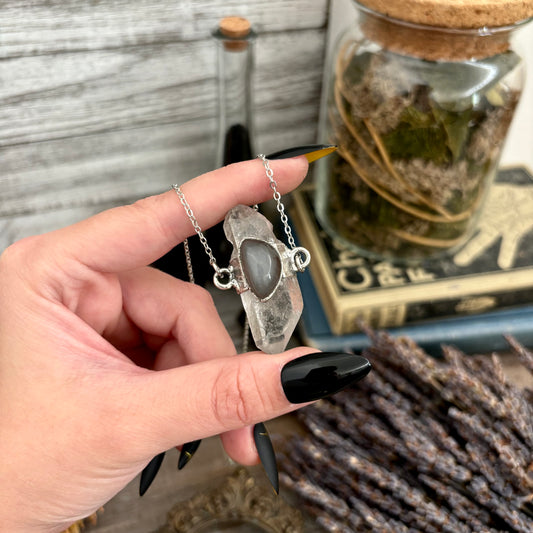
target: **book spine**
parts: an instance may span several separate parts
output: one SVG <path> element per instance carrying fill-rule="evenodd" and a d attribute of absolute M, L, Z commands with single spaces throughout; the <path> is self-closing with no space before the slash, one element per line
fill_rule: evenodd
<path fill-rule="evenodd" d="M 408 325 L 398 328 L 389 328 L 388 332 L 397 337 L 409 337 L 433 356 L 442 356 L 442 344 L 450 344 L 455 346 L 466 353 L 479 353 L 508 350 L 509 346 L 504 335 L 511 335 L 525 346 L 533 346 L 533 330 L 531 326 L 533 319 L 533 306 L 526 306 L 521 308 L 496 311 L 481 315 L 458 318 L 452 318 L 415 325 Z M 351 350 L 358 352 L 370 346 L 372 342 L 365 333 L 355 333 L 346 335 L 316 334 L 309 335 L 303 323 L 302 328 L 303 341 L 308 345 L 323 351 L 340 351 Z"/>
<path fill-rule="evenodd" d="M 328 318 L 336 323 L 331 324 L 332 331 L 338 335 L 353 333 L 359 331 L 358 323 L 362 321 L 374 328 L 390 328 L 424 323 L 438 319 L 467 317 L 501 309 L 524 306 L 530 304 L 533 300 L 533 290 L 517 290 L 496 294 L 490 294 L 490 287 L 487 287 L 487 292 L 466 297 L 440 300 L 431 300 L 427 302 L 418 302 L 371 306 L 355 309 L 347 309 L 335 316 L 328 312 Z"/>

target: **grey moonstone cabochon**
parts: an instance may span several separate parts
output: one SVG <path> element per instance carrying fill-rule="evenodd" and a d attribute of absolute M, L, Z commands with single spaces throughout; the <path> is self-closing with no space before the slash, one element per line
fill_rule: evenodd
<path fill-rule="evenodd" d="M 277 286 L 281 277 L 281 272 L 282 266 L 278 251 L 272 246 L 266 242 L 260 240 L 247 238 L 241 243 L 240 250 L 240 256 L 242 269 L 248 285 L 250 289 L 259 299 L 264 300 L 270 296 Z"/>

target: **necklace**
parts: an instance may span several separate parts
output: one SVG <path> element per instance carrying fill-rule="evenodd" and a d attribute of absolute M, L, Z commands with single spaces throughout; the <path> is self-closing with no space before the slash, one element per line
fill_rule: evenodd
<path fill-rule="evenodd" d="M 297 272 L 303 272 L 311 260 L 310 252 L 305 248 L 296 245 L 269 161 L 264 155 L 258 155 L 264 166 L 289 245 L 289 247 L 275 237 L 271 222 L 258 212 L 258 206 L 237 205 L 227 213 L 224 223 L 224 233 L 233 246 L 233 250 L 228 267 L 222 268 L 218 265 L 211 248 L 183 192 L 177 184 L 172 186 L 177 194 L 214 270 L 213 282 L 216 287 L 223 290 L 234 288 L 241 297 L 251 333 L 257 347 L 266 353 L 278 353 L 284 350 L 297 324 L 303 309 L 303 302 L 297 278 Z M 195 282 L 188 242 L 185 240 L 184 246 L 188 272 L 190 281 Z M 243 350 L 246 351 L 248 327 L 245 323 L 245 333 L 243 339 Z"/>
<path fill-rule="evenodd" d="M 266 353 L 276 353 L 284 350 L 302 312 L 303 302 L 296 274 L 305 270 L 311 261 L 310 251 L 296 245 L 273 173 L 266 156 L 259 155 L 265 169 L 290 248 L 274 236 L 272 224 L 258 212 L 258 206 L 237 205 L 227 213 L 224 223 L 224 232 L 234 247 L 228 267 L 220 268 L 192 209 L 179 186 L 171 185 L 177 194 L 214 270 L 213 280 L 216 287 L 223 290 L 235 288 L 241 296 L 247 319 L 244 328 L 243 351 L 247 351 L 249 328 L 257 346 Z M 253 435 L 260 460 L 276 493 L 280 490 L 275 455 L 266 427 L 262 422 L 254 426 Z M 337 150 L 335 145 L 309 145 L 286 149 L 271 155 L 269 159 L 280 159 L 304 155 L 310 163 Z M 165 451 L 153 458 L 142 471 L 139 492 L 142 497 L 155 478 L 163 460 Z M 183 444 L 178 464 L 179 469 L 183 468 L 193 456 L 202 441 L 198 440 Z M 184 246 L 189 282 L 194 283 L 194 274 L 188 240 L 184 239 Z"/>

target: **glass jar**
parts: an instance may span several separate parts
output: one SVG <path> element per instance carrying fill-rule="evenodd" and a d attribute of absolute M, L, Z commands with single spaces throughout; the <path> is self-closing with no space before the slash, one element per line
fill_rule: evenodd
<path fill-rule="evenodd" d="M 417 261 L 455 250 L 465 241 L 474 229 L 488 189 L 495 175 L 506 134 L 521 94 L 525 78 L 523 62 L 512 46 L 512 35 L 528 20 L 499 27 L 459 28 L 422 24 L 390 17 L 357 2 L 357 21 L 339 40 L 329 64 L 320 124 L 320 141 L 338 144 L 337 153 L 317 163 L 315 206 L 317 216 L 326 231 L 361 254 L 397 260 Z M 392 1 L 386 5 L 398 7 L 399 2 Z"/>

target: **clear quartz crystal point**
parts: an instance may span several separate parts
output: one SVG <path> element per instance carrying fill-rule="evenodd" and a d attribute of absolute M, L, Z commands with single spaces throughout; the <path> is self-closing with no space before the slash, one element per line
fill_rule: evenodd
<path fill-rule="evenodd" d="M 303 309 L 303 302 L 296 273 L 291 266 L 290 250 L 274 236 L 271 223 L 262 215 L 252 208 L 242 205 L 238 205 L 227 213 L 224 223 L 224 231 L 233 248 L 230 263 L 250 326 L 252 335 L 257 347 L 266 353 L 278 353 L 284 350 L 297 324 Z"/>

